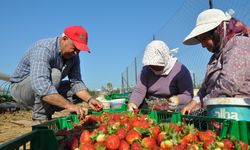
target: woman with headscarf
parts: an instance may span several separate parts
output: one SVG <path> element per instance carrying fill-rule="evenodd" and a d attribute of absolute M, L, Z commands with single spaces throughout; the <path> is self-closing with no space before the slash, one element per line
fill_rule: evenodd
<path fill-rule="evenodd" d="M 133 91 L 127 109 L 131 111 L 138 108 L 147 108 L 157 110 L 167 110 L 176 111 L 180 110 L 186 104 L 190 102 L 193 96 L 193 85 L 189 70 L 175 58 L 173 54 L 176 49 L 170 50 L 164 41 L 154 40 L 147 45 L 144 52 L 143 61 L 144 67 L 143 67 L 136 86 Z"/>
<path fill-rule="evenodd" d="M 190 104 L 185 107 L 182 111 L 183 114 L 192 112 L 194 108 L 198 108 L 203 106 L 203 102 L 211 98 L 226 97 L 232 97 L 243 98 L 250 97 L 250 42 L 249 33 L 248 29 L 246 25 L 240 21 L 236 19 L 231 17 L 232 14 L 226 13 L 218 9 L 209 9 L 201 12 L 197 18 L 196 26 L 188 36 L 184 39 L 184 44 L 188 45 L 192 45 L 201 43 L 202 47 L 207 48 L 207 50 L 213 53 L 207 66 L 207 70 L 204 81 L 201 88 L 199 90 L 197 96 L 194 97 Z"/>

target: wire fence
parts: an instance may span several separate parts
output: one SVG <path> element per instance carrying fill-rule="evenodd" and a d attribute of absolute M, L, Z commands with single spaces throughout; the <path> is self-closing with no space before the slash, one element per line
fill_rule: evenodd
<path fill-rule="evenodd" d="M 156 39 L 165 41 L 170 48 L 174 48 L 179 47 L 179 51 L 176 56 L 180 62 L 186 66 L 190 71 L 193 82 L 195 88 L 199 88 L 203 81 L 206 69 L 207 64 L 211 55 L 208 51 L 201 47 L 201 45 L 189 46 L 183 45 L 182 43 L 184 39 L 194 27 L 196 19 L 199 13 L 206 9 L 211 8 L 217 8 L 222 10 L 225 12 L 232 8 L 235 12 L 234 17 L 242 21 L 249 26 L 250 24 L 250 0 L 185 0 L 173 16 L 166 22 L 164 26 L 159 29 L 153 36 Z M 131 62 L 125 69 L 121 74 L 121 92 L 131 92 L 133 88 L 136 84 L 137 78 L 142 68 L 142 60 L 144 47 L 142 47 L 141 53 L 137 56 Z M 166 6 L 166 8 L 170 6 Z"/>

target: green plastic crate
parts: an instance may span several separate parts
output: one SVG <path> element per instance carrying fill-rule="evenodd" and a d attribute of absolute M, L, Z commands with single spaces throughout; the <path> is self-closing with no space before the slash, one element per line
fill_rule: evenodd
<path fill-rule="evenodd" d="M 126 104 L 122 104 L 121 107 L 116 108 L 104 109 L 103 110 L 98 112 L 96 111 L 91 111 L 90 109 L 89 114 L 98 115 L 102 114 L 104 112 L 115 112 L 113 113 L 118 112 L 116 113 L 122 112 L 127 110 L 127 105 Z"/>
<path fill-rule="evenodd" d="M 69 115 L 68 117 L 64 117 L 56 118 L 44 123 L 37 125 L 32 126 L 32 130 L 41 129 L 51 129 L 56 132 L 59 129 L 72 129 L 73 127 L 73 122 L 79 122 L 79 118 L 78 120 L 77 115 Z"/>
<path fill-rule="evenodd" d="M 60 147 L 59 146 L 52 130 L 48 129 L 42 129 L 38 130 L 34 130 L 21 136 L 14 139 L 8 142 L 4 143 L 0 145 L 0 150 L 15 150 L 19 149 L 26 150 L 56 150 Z"/>
<path fill-rule="evenodd" d="M 233 136 L 237 139 L 245 142 L 250 145 L 250 122 L 244 121 L 239 121 L 227 119 L 219 118 L 204 116 L 199 116 L 183 115 L 180 113 L 171 113 L 163 111 L 157 111 L 158 123 L 167 122 L 172 122 L 176 123 L 179 122 L 183 122 L 189 124 L 194 124 L 195 127 L 201 131 L 209 130 L 213 130 L 219 134 L 221 138 L 225 138 L 229 136 Z"/>
<path fill-rule="evenodd" d="M 229 133 L 229 135 L 233 135 L 234 136 L 238 139 L 245 142 L 249 145 L 250 145 L 250 122 L 246 121 L 240 121 L 232 120 L 231 123 L 231 129 Z"/>
<path fill-rule="evenodd" d="M 223 138 L 225 138 L 229 136 L 233 136 L 237 139 L 245 142 L 248 144 L 250 144 L 250 122 L 244 121 L 239 121 L 228 119 L 219 118 L 203 116 L 197 116 L 179 115 L 182 116 L 178 118 L 179 120 L 180 121 L 188 123 L 192 123 L 196 126 L 195 127 L 201 130 L 206 130 L 208 129 L 216 131 L 220 133 L 220 137 Z"/>

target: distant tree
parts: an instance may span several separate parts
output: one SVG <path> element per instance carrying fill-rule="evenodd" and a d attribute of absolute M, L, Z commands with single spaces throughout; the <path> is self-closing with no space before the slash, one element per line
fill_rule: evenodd
<path fill-rule="evenodd" d="M 107 83 L 106 88 L 109 93 L 112 93 L 113 91 L 113 87 L 112 83 L 108 82 L 110 83 Z"/>

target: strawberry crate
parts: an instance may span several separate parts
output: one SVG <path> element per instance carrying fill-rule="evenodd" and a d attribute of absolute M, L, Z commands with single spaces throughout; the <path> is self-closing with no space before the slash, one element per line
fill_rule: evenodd
<path fill-rule="evenodd" d="M 98 115 L 103 113 L 104 112 L 115 112 L 113 113 L 118 112 L 116 113 L 122 112 L 127 110 L 127 105 L 126 104 L 122 104 L 121 107 L 117 108 L 115 108 L 103 109 L 103 110 L 99 112 L 90 110 L 89 113 L 89 114 Z"/>
<path fill-rule="evenodd" d="M 200 116 L 182 115 L 182 114 L 178 112 L 178 113 L 173 112 L 173 113 L 161 111 L 157 111 L 158 121 L 158 123 L 165 122 L 172 122 L 176 123 L 179 122 L 183 122 L 187 124 L 194 124 L 195 127 L 201 131 L 210 130 L 212 130 L 216 132 L 221 138 L 225 138 L 229 136 L 234 136 L 235 138 L 245 142 L 250 145 L 250 122 L 246 121 L 239 121 L 227 119 L 219 118 L 204 116 Z"/>
<path fill-rule="evenodd" d="M 77 115 L 76 114 L 72 114 L 66 117 L 62 117 L 53 119 L 49 121 L 38 125 L 32 126 L 32 130 L 39 129 L 51 129 L 55 131 L 55 132 L 59 129 L 71 129 L 73 128 L 73 124 L 74 122 L 78 123 L 79 121 L 79 119 Z M 89 113 L 90 114 L 98 115 L 103 113 L 104 112 L 121 112 L 126 111 L 126 105 L 123 105 L 119 108 L 103 109 L 103 110 L 99 112 L 93 111 L 90 110 Z"/>
<path fill-rule="evenodd" d="M 248 144 L 250 144 L 250 122 L 244 121 L 240 121 L 228 119 L 211 117 L 205 116 L 194 116 L 184 115 L 180 115 L 173 121 L 176 122 L 181 121 L 190 124 L 194 124 L 194 126 L 200 130 L 212 130 L 219 134 L 221 138 L 225 138 L 229 136 L 233 136 L 237 139 L 245 142 Z"/>
<path fill-rule="evenodd" d="M 48 129 L 42 129 L 38 130 L 34 130 L 23 135 L 5 143 L 1 144 L 0 147 L 1 150 L 15 150 L 19 149 L 26 150 L 54 150 L 59 148 L 56 138 L 54 135 L 52 130 Z"/>
<path fill-rule="evenodd" d="M 183 122 L 187 124 L 194 124 L 194 126 L 198 129 L 202 131 L 207 130 L 211 130 L 215 131 L 220 132 L 221 136 L 224 136 L 226 131 L 227 131 L 231 124 L 231 121 L 226 119 L 216 118 L 203 116 L 199 116 L 183 115 L 179 112 L 173 112 L 157 111 L 158 115 L 159 123 L 164 122 L 172 122 L 176 123 L 179 122 Z"/>
<path fill-rule="evenodd" d="M 231 129 L 229 133 L 229 135 L 235 136 L 238 139 L 245 142 L 249 145 L 250 145 L 250 122 L 248 121 L 240 121 L 232 120 L 231 123 Z"/>
<path fill-rule="evenodd" d="M 59 129 L 72 129 L 73 127 L 73 122 L 79 122 L 79 118 L 78 120 L 77 115 L 69 115 L 68 117 L 64 117 L 56 118 L 41 124 L 32 126 L 32 130 L 41 129 L 51 129 L 56 132 Z"/>

